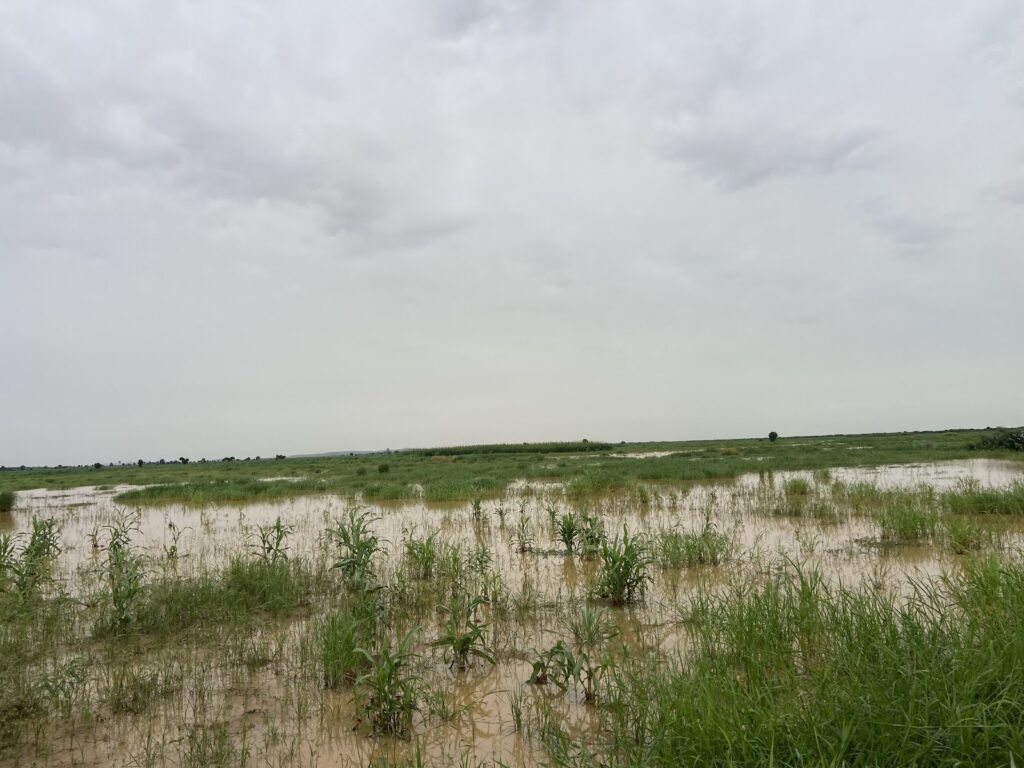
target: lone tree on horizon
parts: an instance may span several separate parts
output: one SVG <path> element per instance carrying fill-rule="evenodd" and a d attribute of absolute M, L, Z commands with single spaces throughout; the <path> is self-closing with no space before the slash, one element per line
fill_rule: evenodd
<path fill-rule="evenodd" d="M 778 438 L 779 436 L 777 432 L 773 431 L 771 431 L 768 436 L 768 437 L 771 442 L 775 442 Z"/>

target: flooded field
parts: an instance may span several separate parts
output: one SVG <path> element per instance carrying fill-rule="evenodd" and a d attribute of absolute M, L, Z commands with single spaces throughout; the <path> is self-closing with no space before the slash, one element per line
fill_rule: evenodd
<path fill-rule="evenodd" d="M 810 582 L 821 595 L 886 595 L 892 611 L 921 599 L 923 583 L 936 585 L 927 599 L 947 593 L 941 578 L 989 556 L 1013 560 L 1024 541 L 1024 473 L 1020 464 L 980 459 L 895 466 L 746 474 L 730 481 L 680 484 L 646 483 L 622 493 L 577 498 L 558 483 L 513 482 L 504 495 L 461 503 L 370 503 L 356 496 L 318 495 L 251 504 L 126 506 L 112 499 L 130 486 L 21 491 L 13 511 L 1 514 L 5 674 L 0 765 L 279 766 L 622 764 L 622 721 L 629 681 L 670 669 L 676 674 L 710 647 L 702 612 L 719 600 L 746 600 L 763 586 Z M 638 746 L 658 743 L 642 729 L 632 735 Z M 639 462 L 647 454 L 622 454 Z"/>

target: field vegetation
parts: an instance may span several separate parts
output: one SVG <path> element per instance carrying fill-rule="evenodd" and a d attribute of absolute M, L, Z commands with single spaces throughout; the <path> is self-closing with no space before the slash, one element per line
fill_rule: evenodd
<path fill-rule="evenodd" d="M 379 456 L 0 472 L 11 502 L 0 522 L 0 765 L 237 766 L 553 765 L 561 766 L 1022 764 L 1024 749 L 1024 565 L 1024 465 L 1014 451 L 978 451 L 978 433 L 792 439 L 624 446 L 595 443 L 408 452 Z"/>

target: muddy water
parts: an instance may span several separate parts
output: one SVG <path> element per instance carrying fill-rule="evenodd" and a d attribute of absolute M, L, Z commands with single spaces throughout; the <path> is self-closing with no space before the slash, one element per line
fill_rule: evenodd
<path fill-rule="evenodd" d="M 571 508 L 599 515 L 609 533 L 699 530 L 708 521 L 733 541 L 732 561 L 726 566 L 654 569 L 654 580 L 643 607 L 611 612 L 620 634 L 610 644 L 621 653 L 676 652 L 687 643 L 678 621 L 679 605 L 698 584 L 725 580 L 738 571 L 767 568 L 781 557 L 816 563 L 828 577 L 849 584 L 865 579 L 900 590 L 910 582 L 956 568 L 957 556 L 939 545 L 878 547 L 878 527 L 868 518 L 845 514 L 826 520 L 774 514 L 788 479 L 806 479 L 816 500 L 829 502 L 834 481 L 893 487 L 949 489 L 966 477 L 995 488 L 1024 477 L 1019 464 L 976 460 L 919 465 L 746 475 L 733 482 L 681 487 L 650 486 L 646 504 L 633 497 L 606 497 L 571 506 L 557 484 L 513 485 L 504 500 L 485 502 L 477 519 L 470 505 L 372 504 L 331 496 L 308 497 L 266 504 L 196 508 L 174 505 L 131 510 L 117 506 L 111 498 L 124 489 L 20 492 L 14 513 L 0 517 L 0 530 L 27 533 L 33 516 L 58 518 L 64 550 L 56 562 L 57 581 L 66 592 L 88 600 L 109 526 L 129 513 L 137 526 L 133 543 L 154 573 L 166 568 L 170 549 L 176 548 L 175 572 L 184 578 L 221 567 L 232 555 L 256 546 L 258 528 L 281 518 L 290 528 L 288 556 L 315 559 L 330 555 L 322 531 L 355 505 L 375 515 L 374 530 L 382 538 L 381 575 L 392 579 L 400 563 L 404 540 L 433 534 L 468 551 L 488 550 L 492 569 L 511 594 L 540 607 L 527 619 L 491 617 L 489 633 L 498 663 L 455 673 L 428 644 L 437 634 L 438 616 L 423 616 L 419 647 L 421 672 L 437 698 L 417 717 L 411 741 L 371 737 L 360 723 L 351 692 L 324 690 L 301 651 L 314 617 L 260 629 L 254 636 L 224 639 L 216 648 L 188 643 L 142 654 L 132 662 L 142 669 L 182 669 L 182 684 L 148 711 L 134 715 L 104 713 L 54 724 L 42 747 L 16 755 L 10 765 L 188 765 L 199 734 L 219 728 L 251 765 L 365 766 L 373 762 L 413 761 L 420 753 L 430 765 L 497 762 L 529 766 L 545 761 L 538 739 L 516 726 L 515 710 L 553 710 L 570 732 L 594 731 L 596 714 L 576 692 L 526 684 L 536 654 L 568 636 L 565 620 L 570 604 L 582 601 L 596 578 L 596 563 L 566 555 L 554 534 L 551 513 Z M 1002 521 L 1005 545 L 1019 545 L 1024 539 L 1017 523 Z M 521 520 L 533 541 L 532 552 L 520 554 L 515 546 Z"/>

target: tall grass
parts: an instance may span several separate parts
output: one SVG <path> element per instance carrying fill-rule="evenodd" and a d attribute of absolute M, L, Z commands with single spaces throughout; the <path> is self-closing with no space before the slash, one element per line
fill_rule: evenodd
<path fill-rule="evenodd" d="M 719 565 L 727 558 L 732 548 L 729 537 L 717 531 L 710 525 L 699 531 L 687 531 L 673 530 L 661 531 L 653 537 L 651 547 L 655 563 L 664 568 L 692 567 L 700 565 Z"/>
<path fill-rule="evenodd" d="M 960 480 L 956 489 L 943 494 L 941 499 L 945 507 L 951 512 L 957 514 L 985 514 L 1024 515 L 1024 481 L 1017 480 L 1004 488 L 984 488 L 975 480 Z"/>
<path fill-rule="evenodd" d="M 918 584 L 912 597 L 904 602 L 868 586 L 854 589 L 830 586 L 818 573 L 794 565 L 763 580 L 737 582 L 728 590 L 700 589 L 685 613 L 695 650 L 690 658 L 641 660 L 612 672 L 605 712 L 609 738 L 601 743 L 605 764 L 647 766 L 706 765 L 1004 765 L 1024 755 L 1024 639 L 1024 564 L 987 559 L 969 563 L 963 572 L 940 583 Z"/>

